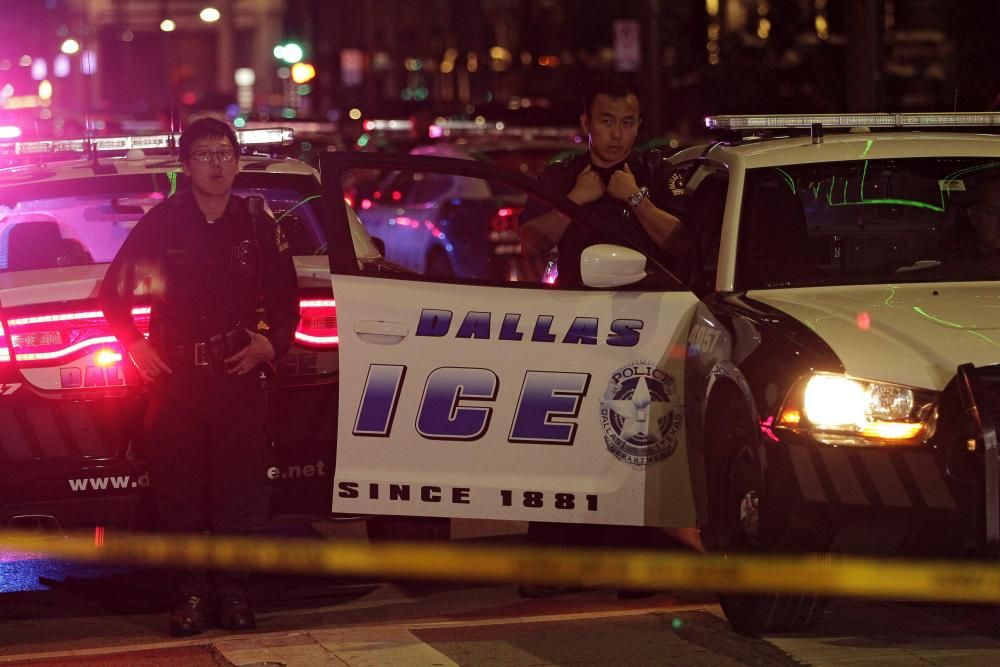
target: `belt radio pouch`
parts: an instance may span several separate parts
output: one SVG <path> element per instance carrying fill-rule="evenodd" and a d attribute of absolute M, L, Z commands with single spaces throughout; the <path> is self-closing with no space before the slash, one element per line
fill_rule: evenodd
<path fill-rule="evenodd" d="M 249 336 L 243 328 L 234 328 L 208 338 L 206 342 L 206 354 L 209 367 L 213 374 L 223 374 L 228 370 L 224 360 L 232 356 L 248 345 L 250 341 Z"/>

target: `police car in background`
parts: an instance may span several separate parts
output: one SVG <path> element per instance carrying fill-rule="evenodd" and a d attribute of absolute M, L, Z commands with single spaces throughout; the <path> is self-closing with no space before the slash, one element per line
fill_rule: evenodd
<path fill-rule="evenodd" d="M 342 381 L 357 390 L 341 393 L 333 510 L 443 520 L 454 517 L 657 527 L 698 527 L 707 548 L 725 553 L 811 551 L 941 555 L 994 552 L 998 542 L 998 469 L 994 423 L 1000 379 L 1000 265 L 969 250 L 970 221 L 994 172 L 1000 177 L 1000 136 L 966 133 L 946 127 L 1000 123 L 999 114 L 725 117 L 709 119 L 711 129 L 751 134 L 688 149 L 670 158 L 689 183 L 685 222 L 698 241 L 694 275 L 675 277 L 653 260 L 625 247 L 615 228 L 564 200 L 554 201 L 531 180 L 468 160 L 350 155 L 323 156 L 325 196 L 338 198 L 353 169 L 382 168 L 469 178 L 520 190 L 592 228 L 607 242 L 587 248 L 580 262 L 584 289 L 488 276 L 389 275 L 356 257 L 330 254 L 339 317 Z M 741 631 L 799 630 L 817 619 L 822 605 L 814 596 L 721 595 L 726 617 Z M 349 249 L 350 219 L 338 209 L 331 212 L 331 244 Z"/>
<path fill-rule="evenodd" d="M 56 531 L 83 526 L 132 526 L 139 522 L 149 482 L 142 459 L 134 446 L 146 399 L 139 378 L 108 329 L 95 299 L 107 266 L 141 215 L 185 185 L 174 146 L 178 136 L 152 135 L 0 144 L 0 149 L 20 165 L 0 171 L 0 465 L 0 527 L 39 527 Z M 278 362 L 276 376 L 267 379 L 268 423 L 274 447 L 268 469 L 260 472 L 272 480 L 272 509 L 277 513 L 322 512 L 329 504 L 337 414 L 327 408 L 337 398 L 337 325 L 320 225 L 318 173 L 298 161 L 249 154 L 289 141 L 292 133 L 280 128 L 237 132 L 246 154 L 240 156 L 235 194 L 261 196 L 291 243 L 300 285 L 302 318 L 290 353 Z M 148 325 L 149 307 L 139 293 L 134 314 L 140 329 Z M 375 257 L 376 250 L 359 238 L 359 254 Z"/>

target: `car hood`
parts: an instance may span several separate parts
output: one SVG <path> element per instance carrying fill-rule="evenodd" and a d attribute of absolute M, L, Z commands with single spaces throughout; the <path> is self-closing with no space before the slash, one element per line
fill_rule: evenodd
<path fill-rule="evenodd" d="M 814 331 L 838 356 L 848 374 L 858 377 L 938 390 L 942 389 L 955 374 L 958 365 L 969 362 L 978 366 L 1000 363 L 1000 282 L 957 283 L 820 287 L 751 291 L 747 296 L 786 313 Z"/>

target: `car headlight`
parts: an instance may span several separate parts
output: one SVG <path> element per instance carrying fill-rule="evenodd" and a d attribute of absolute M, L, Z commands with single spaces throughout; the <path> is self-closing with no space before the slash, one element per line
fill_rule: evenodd
<path fill-rule="evenodd" d="M 821 442 L 841 445 L 867 445 L 916 444 L 925 440 L 933 434 L 936 417 L 936 395 L 931 392 L 893 384 L 863 380 L 835 374 L 815 373 L 801 381 L 791 392 L 779 411 L 776 425 L 809 434 Z"/>

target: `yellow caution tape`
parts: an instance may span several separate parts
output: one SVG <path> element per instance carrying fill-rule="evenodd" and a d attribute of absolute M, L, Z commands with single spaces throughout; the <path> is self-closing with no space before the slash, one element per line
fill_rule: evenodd
<path fill-rule="evenodd" d="M 774 556 L 726 556 L 658 551 L 504 547 L 450 543 L 369 543 L 362 541 L 336 541 L 138 534 L 109 536 L 97 547 L 93 535 L 42 539 L 22 533 L 0 532 L 0 545 L 15 551 L 49 555 L 72 560 L 335 575 L 361 575 L 395 578 L 550 584 L 577 586 L 614 585 L 623 587 L 721 592 L 775 592 L 836 597 L 864 597 L 971 602 L 1000 602 L 1000 565 L 976 561 L 910 561 L 830 555 Z"/>

